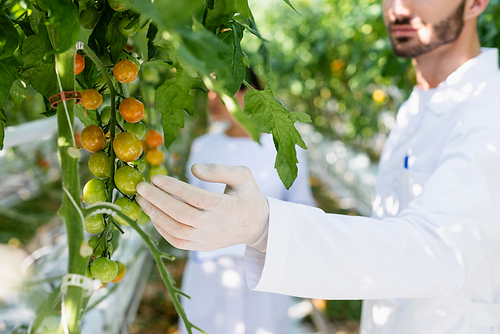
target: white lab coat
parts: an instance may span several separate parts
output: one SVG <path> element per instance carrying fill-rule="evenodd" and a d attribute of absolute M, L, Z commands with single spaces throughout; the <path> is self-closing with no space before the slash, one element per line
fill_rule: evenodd
<path fill-rule="evenodd" d="M 435 89 L 423 91 L 416 88 L 399 110 L 395 127 L 388 138 L 381 156 L 372 218 L 326 214 L 318 209 L 269 198 L 270 210 L 269 234 L 266 254 L 247 247 L 245 258 L 247 278 L 251 288 L 298 296 L 331 299 L 365 299 L 360 330 L 362 334 L 466 334 L 500 333 L 500 73 L 498 67 L 498 50 L 484 49 L 479 56 L 466 62 Z"/>
<path fill-rule="evenodd" d="M 244 260 L 245 245 L 241 244 L 209 252 L 191 252 L 184 271 L 182 286 L 183 291 L 192 297 L 191 301 L 183 298 L 182 303 L 191 322 L 211 334 L 282 334 L 287 333 L 290 321 L 287 311 L 292 301 L 291 297 L 278 294 L 250 290 L 245 279 Z M 250 168 L 261 190 L 265 195 L 289 201 L 311 205 L 315 204 L 308 181 L 307 158 L 303 150 L 298 151 L 299 167 L 299 175 L 293 186 L 288 191 L 283 185 L 274 168 L 276 153 L 272 136 L 265 134 L 261 136 L 262 146 L 251 139 L 230 137 L 222 133 L 204 135 L 194 140 L 188 163 L 188 168 L 195 163 L 216 163 L 228 165 L 243 165 Z M 214 192 L 224 193 L 225 184 L 204 182 L 196 178 L 189 172 L 188 175 L 189 183 Z M 179 330 L 181 334 L 187 333 L 184 326 L 180 323 Z"/>

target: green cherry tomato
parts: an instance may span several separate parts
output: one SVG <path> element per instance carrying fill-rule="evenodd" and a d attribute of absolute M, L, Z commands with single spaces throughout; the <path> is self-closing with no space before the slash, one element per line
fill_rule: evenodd
<path fill-rule="evenodd" d="M 137 168 L 141 173 L 145 171 L 146 166 L 143 160 L 134 160 L 136 161 L 132 161 L 131 164 L 135 165 Z"/>
<path fill-rule="evenodd" d="M 141 217 L 141 210 L 140 206 L 136 203 L 131 201 L 127 198 L 123 197 L 116 200 L 114 203 L 122 208 L 122 212 L 126 215 L 131 219 L 136 221 L 137 220 Z M 129 224 L 123 219 L 117 216 L 115 217 L 114 217 L 117 222 L 123 225 L 128 226 Z"/>
<path fill-rule="evenodd" d="M 81 12 L 79 17 L 81 26 L 86 29 L 87 29 L 91 30 L 95 28 L 100 19 L 101 15 L 97 9 L 93 7 L 88 7 L 90 8 L 85 9 Z"/>
<path fill-rule="evenodd" d="M 96 214 L 98 215 L 88 216 L 85 220 L 85 229 L 88 233 L 95 234 L 99 233 L 103 231 L 105 227 L 104 221 L 103 214 Z"/>
<path fill-rule="evenodd" d="M 145 182 L 145 178 L 143 174 L 139 171 L 132 167 L 128 166 L 123 166 L 116 171 L 114 175 L 114 179 L 116 187 L 123 193 L 130 196 L 137 194 L 136 186 L 141 182 Z"/>
<path fill-rule="evenodd" d="M 110 157 L 108 157 L 106 153 L 101 151 L 96 153 L 92 154 L 88 161 L 88 167 L 91 172 L 95 177 L 100 178 L 106 178 L 110 177 L 110 173 L 111 163 Z"/>
<path fill-rule="evenodd" d="M 121 12 L 128 10 L 131 7 L 132 1 L 128 0 L 108 0 L 108 4 L 113 10 Z"/>
<path fill-rule="evenodd" d="M 143 211 L 142 211 L 140 219 L 138 220 L 138 224 L 143 225 L 147 224 L 150 220 L 150 217 Z"/>
<path fill-rule="evenodd" d="M 83 192 L 84 200 L 90 205 L 100 202 L 105 202 L 107 198 L 106 187 L 103 181 L 97 178 L 94 178 L 87 182 L 84 187 Z"/>
<path fill-rule="evenodd" d="M 121 34 L 125 36 L 134 36 L 138 29 L 138 27 L 137 23 L 132 26 L 132 27 L 128 29 L 126 27 L 133 21 L 128 18 L 122 18 L 118 23 L 118 29 Z"/>
<path fill-rule="evenodd" d="M 151 166 L 149 172 L 149 178 L 153 177 L 155 175 L 168 175 L 168 173 L 166 167 L 162 165 L 159 165 L 155 166 Z"/>
<path fill-rule="evenodd" d="M 113 280 L 116 276 L 118 272 L 118 266 L 115 261 L 104 257 L 100 257 L 92 262 L 91 267 L 91 271 L 93 278 L 100 279 L 102 283 L 107 283 Z"/>
<path fill-rule="evenodd" d="M 100 237 L 96 235 L 96 236 L 91 237 L 88 242 L 89 246 L 94 250 L 93 254 L 93 258 L 97 258 L 101 257 L 101 256 L 104 251 L 104 242 L 101 242 L 97 248 L 95 247 L 99 244 Z M 112 254 L 114 250 L 114 246 L 111 242 L 107 242 L 107 249 L 110 254 Z"/>
<path fill-rule="evenodd" d="M 138 140 L 142 140 L 145 136 L 147 131 L 146 126 L 142 123 L 131 123 L 125 122 L 124 126 L 124 130 L 132 133 L 136 136 Z"/>
<path fill-rule="evenodd" d="M 109 122 L 111 118 L 111 108 L 110 106 L 106 106 L 101 110 L 100 115 L 101 121 L 103 125 L 107 125 Z"/>

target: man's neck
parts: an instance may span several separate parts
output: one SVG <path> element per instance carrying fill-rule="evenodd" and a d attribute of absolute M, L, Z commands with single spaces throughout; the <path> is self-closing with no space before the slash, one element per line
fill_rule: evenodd
<path fill-rule="evenodd" d="M 479 55 L 481 51 L 479 40 L 475 26 L 465 26 L 457 41 L 441 46 L 430 52 L 413 59 L 413 63 L 416 69 L 417 79 L 417 86 L 421 89 L 425 90 L 437 87 L 442 82 L 452 73 L 467 61 Z"/>

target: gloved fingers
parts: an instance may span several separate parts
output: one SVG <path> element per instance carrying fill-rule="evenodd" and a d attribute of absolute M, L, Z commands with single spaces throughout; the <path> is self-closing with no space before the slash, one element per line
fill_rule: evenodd
<path fill-rule="evenodd" d="M 160 175 L 156 175 L 151 178 L 152 184 L 158 188 L 174 196 L 192 206 L 197 208 L 206 209 L 214 207 L 218 207 L 221 203 L 226 201 L 227 196 L 196 187 L 171 177 Z"/>
<path fill-rule="evenodd" d="M 199 179 L 208 182 L 223 183 L 228 185 L 235 190 L 239 187 L 255 182 L 252 172 L 248 167 L 242 166 L 231 166 L 216 164 L 194 164 L 191 168 L 193 175 Z"/>
<path fill-rule="evenodd" d="M 163 238 L 173 246 L 179 249 L 192 250 L 197 250 L 191 247 L 189 248 L 185 248 L 192 244 L 189 241 L 177 238 L 176 238 L 170 234 L 163 228 L 161 224 L 156 223 L 152 221 L 153 225 Z"/>
<path fill-rule="evenodd" d="M 202 211 L 182 201 L 175 198 L 169 194 L 154 186 L 147 183 L 141 183 L 136 187 L 142 201 L 138 202 L 141 206 L 148 204 L 143 202 L 147 200 L 147 202 L 174 220 L 193 227 L 196 227 L 197 223 L 199 224 L 199 215 Z"/>
<path fill-rule="evenodd" d="M 143 210 L 150 218 L 154 225 L 161 234 L 170 242 L 174 242 L 178 245 L 185 243 L 188 239 L 192 238 L 192 233 L 195 229 L 192 227 L 181 223 L 173 219 L 172 218 L 140 196 L 138 196 L 137 201 Z"/>

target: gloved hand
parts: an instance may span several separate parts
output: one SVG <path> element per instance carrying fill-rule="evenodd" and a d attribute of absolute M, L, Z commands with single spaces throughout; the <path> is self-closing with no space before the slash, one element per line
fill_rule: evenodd
<path fill-rule="evenodd" d="M 254 179 L 251 171 L 247 167 L 237 166 L 227 166 L 215 164 L 196 164 L 191 167 L 193 175 L 203 181 L 222 183 L 226 184 L 225 193 L 221 194 L 202 189 L 167 176 L 157 175 L 151 178 L 152 185 L 147 183 L 141 183 L 136 187 L 139 194 L 137 201 L 144 211 L 151 219 L 158 232 L 170 243 L 175 247 L 188 250 L 209 251 L 242 243 L 261 251 L 266 251 L 269 209 L 266 197 L 261 193 Z"/>

